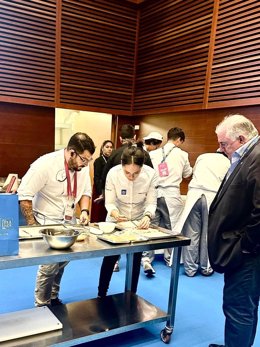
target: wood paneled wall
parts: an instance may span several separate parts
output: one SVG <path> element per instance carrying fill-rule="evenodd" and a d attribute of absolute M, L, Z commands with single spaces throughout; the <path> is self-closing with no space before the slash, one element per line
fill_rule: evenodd
<path fill-rule="evenodd" d="M 216 0 L 199 1 L 153 0 L 146 1 L 100 0 L 1 0 L 0 7 L 1 49 L 0 54 L 0 101 L 55 107 L 94 111 L 133 116 L 147 114 L 260 104 L 260 61 L 259 54 L 260 8 L 258 0 L 242 1 Z"/>
<path fill-rule="evenodd" d="M 56 0 L 42 1 L 30 1 L 26 0 L 20 1 L 4 1 L 0 1 L 0 26 L 1 38 L 0 61 L 0 70 L 1 74 L 0 83 L 0 101 L 47 106 L 55 106 L 55 73 L 56 53 L 55 49 L 56 45 Z"/>
<path fill-rule="evenodd" d="M 6 103 L 0 103 L 0 127 L 1 131 L 0 140 L 0 176 L 5 177 L 10 173 L 18 173 L 18 177 L 22 177 L 28 169 L 31 163 L 40 156 L 54 150 L 55 108 Z"/>
<path fill-rule="evenodd" d="M 251 105 L 260 103 L 260 44 L 259 40 L 260 24 L 260 10 L 259 1 L 235 1 L 221 0 L 219 6 L 215 40 L 213 60 L 210 78 L 210 83 L 208 103 L 208 108 L 235 105 Z"/>
<path fill-rule="evenodd" d="M 60 102 L 59 107 L 79 108 L 83 109 L 87 106 L 88 110 L 102 110 L 106 112 L 126 114 L 131 113 L 132 92 L 136 43 L 137 14 L 135 5 L 116 0 L 90 0 L 86 1 L 62 0 L 61 32 L 61 43 Z"/>
<path fill-rule="evenodd" d="M 1 74 L 0 85 L 0 101 L 94 111 L 110 113 L 132 114 L 133 96 L 133 83 L 135 72 L 135 59 L 137 47 L 136 34 L 138 18 L 137 13 L 137 4 L 119 0 L 22 0 L 1 0 L 0 5 L 0 30 L 1 34 L 0 69 Z"/>
<path fill-rule="evenodd" d="M 249 1 L 231 1 L 227 0 L 197 1 L 152 0 L 144 3 L 141 10 L 138 58 L 135 103 L 135 114 L 162 113 L 181 110 L 189 110 L 249 105 L 260 105 L 260 79 L 259 75 L 260 65 L 259 51 L 260 11 L 259 2 L 255 0 Z"/>
<path fill-rule="evenodd" d="M 156 115 L 145 116 L 136 118 L 140 125 L 140 136 L 142 137 L 153 131 L 159 131 L 164 137 L 164 144 L 167 140 L 167 133 L 170 128 L 175 127 L 179 127 L 183 129 L 187 138 L 182 146 L 182 149 L 188 152 L 191 165 L 193 166 L 198 155 L 208 152 L 214 152 L 218 147 L 217 138 L 215 132 L 216 125 L 227 115 L 239 113 L 244 115 L 253 121 L 260 133 L 260 106 L 246 106 L 248 107 L 225 108 L 206 110 L 201 110 L 185 112 L 178 112 Z M 187 191 L 187 183 L 183 181 L 182 188 L 182 192 L 184 195 Z"/>
<path fill-rule="evenodd" d="M 154 112 L 158 110 L 164 110 L 164 112 L 173 107 L 178 108 L 198 109 L 203 107 L 204 91 L 208 59 L 208 54 L 214 1 L 182 1 L 160 0 L 158 1 L 148 1 L 142 9 L 140 20 L 140 29 L 138 49 L 138 60 L 136 80 L 135 109 L 136 112 L 147 113 L 148 110 Z"/>

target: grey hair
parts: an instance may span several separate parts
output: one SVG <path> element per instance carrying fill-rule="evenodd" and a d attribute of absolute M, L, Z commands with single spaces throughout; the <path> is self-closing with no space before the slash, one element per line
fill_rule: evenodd
<path fill-rule="evenodd" d="M 246 139 L 248 141 L 258 134 L 258 131 L 254 125 L 249 119 L 244 116 L 239 114 L 234 114 L 236 115 L 230 115 L 224 118 L 224 120 L 218 124 L 215 131 L 217 135 L 223 132 L 225 132 L 226 136 L 233 140 L 237 139 L 239 136 L 243 135 Z"/>

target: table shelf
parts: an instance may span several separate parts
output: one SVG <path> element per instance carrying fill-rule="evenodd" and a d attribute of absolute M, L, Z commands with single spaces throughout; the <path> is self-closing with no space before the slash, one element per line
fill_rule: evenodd
<path fill-rule="evenodd" d="M 123 245 L 112 245 L 100 240 L 94 235 L 88 235 L 85 241 L 75 243 L 69 250 L 54 250 L 49 248 L 43 240 L 27 241 L 20 241 L 19 255 L 15 256 L 0 257 L 0 269 L 16 268 L 27 266 L 98 257 L 102 257 L 106 255 L 113 255 L 126 254 L 127 258 L 125 286 L 125 292 L 101 298 L 96 298 L 54 307 L 50 309 L 63 325 L 63 329 L 59 330 L 16 339 L 0 343 L 1 347 L 23 346 L 30 347 L 63 346 L 72 346 L 86 342 L 95 340 L 146 326 L 151 323 L 166 321 L 164 333 L 168 339 L 172 333 L 174 324 L 177 295 L 181 247 L 190 244 L 190 239 L 182 236 L 175 236 L 171 238 Z M 175 248 L 174 252 L 167 313 L 135 294 L 130 292 L 132 276 L 133 258 L 133 253 L 151 250 L 162 249 L 165 248 Z"/>

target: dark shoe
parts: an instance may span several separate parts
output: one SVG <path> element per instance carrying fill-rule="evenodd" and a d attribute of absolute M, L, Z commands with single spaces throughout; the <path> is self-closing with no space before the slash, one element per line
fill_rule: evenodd
<path fill-rule="evenodd" d="M 51 306 L 55 306 L 62 305 L 62 301 L 58 298 L 54 298 L 56 299 L 51 299 Z"/>
<path fill-rule="evenodd" d="M 210 276 L 214 274 L 214 270 L 201 270 L 200 273 L 201 271 L 201 275 L 209 277 L 207 276 Z M 216 346 L 218 346 L 217 344 Z"/>
<path fill-rule="evenodd" d="M 119 264 L 118 260 L 115 264 L 113 271 L 114 272 L 119 272 L 120 268 L 119 270 Z"/>
<path fill-rule="evenodd" d="M 102 299 L 106 298 L 106 295 L 98 295 L 97 297 L 98 299 Z"/>
<path fill-rule="evenodd" d="M 226 347 L 224 345 L 212 344 L 210 344 L 209 347 Z"/>
<path fill-rule="evenodd" d="M 153 276 L 156 272 L 155 271 L 150 263 L 146 261 L 146 263 L 145 261 L 143 265 L 144 271 L 144 272 L 149 278 L 149 276 Z"/>

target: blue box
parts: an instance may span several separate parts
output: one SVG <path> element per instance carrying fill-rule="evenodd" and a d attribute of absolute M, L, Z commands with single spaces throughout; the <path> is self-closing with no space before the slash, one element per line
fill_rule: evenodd
<path fill-rule="evenodd" d="M 0 256 L 17 255 L 19 252 L 19 210 L 18 197 L 16 194 L 6 193 L 1 193 L 0 196 Z"/>

